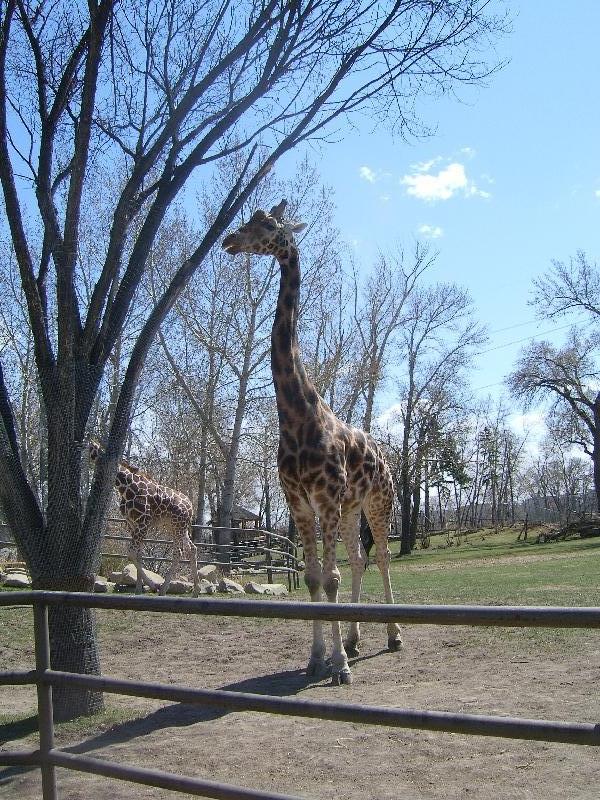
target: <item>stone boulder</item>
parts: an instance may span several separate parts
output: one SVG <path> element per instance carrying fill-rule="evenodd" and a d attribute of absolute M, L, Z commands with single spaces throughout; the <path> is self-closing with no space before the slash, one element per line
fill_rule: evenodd
<path fill-rule="evenodd" d="M 167 594 L 190 594 L 193 590 L 193 583 L 189 581 L 182 578 L 176 578 L 171 581 L 167 590 Z"/>
<path fill-rule="evenodd" d="M 218 569 L 216 565 L 212 564 L 201 566 L 198 570 L 199 577 L 202 579 L 203 578 L 214 582 L 217 576 Z"/>
<path fill-rule="evenodd" d="M 264 584 L 264 594 L 267 595 L 278 596 L 287 595 L 288 591 L 287 587 L 283 584 Z"/>
<path fill-rule="evenodd" d="M 96 576 L 94 584 L 94 592 L 99 593 L 105 593 L 109 592 L 114 591 L 115 583 L 108 581 L 106 577 L 100 576 Z"/>
<path fill-rule="evenodd" d="M 258 594 L 262 595 L 265 594 L 265 584 L 249 581 L 244 585 L 244 589 L 246 593 L 251 594 Z"/>
<path fill-rule="evenodd" d="M 137 569 L 134 564 L 130 563 L 123 567 L 122 571 L 109 573 L 108 579 L 118 585 L 122 585 L 131 587 L 135 587 L 137 582 Z M 143 583 L 152 589 L 157 590 L 165 580 L 161 575 L 144 568 L 143 573 Z"/>
<path fill-rule="evenodd" d="M 217 585 L 208 580 L 204 578 L 201 578 L 199 584 L 199 594 L 212 594 L 216 593 L 217 589 Z"/>
<path fill-rule="evenodd" d="M 224 593 L 245 593 L 242 585 L 228 578 L 222 578 L 218 585 L 218 591 Z"/>
<path fill-rule="evenodd" d="M 4 579 L 4 587 L 26 589 L 31 587 L 31 580 L 24 570 L 13 571 L 11 570 L 6 575 Z"/>

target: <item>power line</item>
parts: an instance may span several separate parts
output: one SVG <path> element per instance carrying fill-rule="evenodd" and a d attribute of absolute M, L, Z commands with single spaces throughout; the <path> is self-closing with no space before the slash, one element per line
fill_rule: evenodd
<path fill-rule="evenodd" d="M 479 352 L 475 355 L 481 355 L 498 350 L 503 348 L 533 340 L 539 337 L 545 336 L 552 333 L 572 327 L 573 322 L 545 331 L 536 333 L 526 337 L 489 348 Z M 593 320 L 583 327 L 588 327 L 593 324 Z"/>
<path fill-rule="evenodd" d="M 535 318 L 530 320 L 518 323 L 499 329 L 490 332 L 490 335 L 493 335 L 511 330 L 522 327 L 539 322 L 539 318 Z M 573 323 L 578 322 L 585 318 L 586 315 L 581 315 L 573 319 Z"/>
<path fill-rule="evenodd" d="M 534 339 L 571 327 L 573 323 L 570 323 L 547 331 L 537 333 L 527 337 L 490 348 L 475 354 L 477 355 L 481 355 L 501 349 L 512 345 L 534 340 Z M 500 385 L 504 383 L 504 379 L 483 386 L 474 388 L 473 391 L 481 391 L 485 389 Z M 584 329 L 589 327 L 594 324 L 595 320 L 590 320 L 587 324 L 583 325 Z M 509 327 L 519 327 L 517 325 Z"/>

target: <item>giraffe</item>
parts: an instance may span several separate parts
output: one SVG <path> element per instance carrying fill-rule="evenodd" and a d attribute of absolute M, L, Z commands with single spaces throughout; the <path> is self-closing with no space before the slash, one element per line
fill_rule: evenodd
<path fill-rule="evenodd" d="M 162 585 L 159 589 L 159 594 L 166 594 L 175 571 L 184 556 L 190 559 L 194 584 L 194 596 L 199 592 L 199 578 L 197 564 L 197 549 L 190 536 L 190 532 L 193 513 L 192 503 L 185 494 L 159 484 L 137 467 L 122 459 L 119 463 L 115 484 L 115 488 L 120 498 L 119 508 L 131 535 L 131 541 L 128 551 L 137 568 L 136 594 L 142 593 L 144 571 L 142 560 L 143 544 L 151 525 L 160 521 L 172 539 L 174 552 L 173 558 Z M 104 449 L 97 441 L 92 439 L 89 444 L 90 458 L 93 464 Z M 152 588 L 156 588 L 149 579 L 146 574 L 146 580 Z"/>
<path fill-rule="evenodd" d="M 394 603 L 389 572 L 390 553 L 388 545 L 393 496 L 392 475 L 379 446 L 370 435 L 339 420 L 316 390 L 301 361 L 297 336 L 297 326 L 300 280 L 299 253 L 294 237 L 306 225 L 282 221 L 287 201 L 283 201 L 268 212 L 257 209 L 248 222 L 222 240 L 222 247 L 228 254 L 248 253 L 275 257 L 280 265 L 280 286 L 271 337 L 271 363 L 279 420 L 278 472 L 283 492 L 302 540 L 305 559 L 305 581 L 313 603 L 321 600 L 323 590 L 329 602 L 337 603 L 340 574 L 336 562 L 336 544 L 339 532 L 346 547 L 352 572 L 352 602 L 358 602 L 366 560 L 359 534 L 359 520 L 362 507 L 368 520 L 376 547 L 376 561 L 382 576 L 386 602 Z M 339 622 L 332 622 L 333 649 L 330 661 L 333 685 L 350 684 L 352 679 L 347 656 L 359 655 L 360 625 L 352 622 L 344 645 Z M 327 672 L 322 622 L 314 620 L 312 646 L 307 672 L 309 676 L 321 677 Z M 388 648 L 396 652 L 402 645 L 398 624 L 388 623 Z M 322 564 L 317 555 L 316 516 L 320 519 L 323 542 Z"/>

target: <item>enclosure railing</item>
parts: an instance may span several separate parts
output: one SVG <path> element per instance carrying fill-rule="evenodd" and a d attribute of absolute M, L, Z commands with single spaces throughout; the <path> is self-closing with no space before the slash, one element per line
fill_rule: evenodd
<path fill-rule="evenodd" d="M 289 591 L 299 588 L 299 561 L 296 543 L 287 537 L 270 531 L 256 528 L 245 528 L 192 525 L 192 531 L 198 551 L 197 564 L 202 565 L 213 564 L 226 570 L 233 568 L 251 569 L 260 574 L 266 574 L 268 583 L 273 584 L 273 575 L 282 575 L 287 581 Z M 143 560 L 158 565 L 172 560 L 172 556 L 147 553 L 149 547 L 164 546 L 165 552 L 172 544 L 172 539 L 150 538 L 145 541 L 146 549 Z M 108 542 L 114 541 L 131 542 L 131 536 L 109 533 L 105 533 L 102 540 Z M 102 548 L 101 558 L 128 558 L 126 553 L 109 552 Z M 123 519 L 111 518 L 107 521 L 116 524 L 123 524 Z M 224 543 L 217 541 L 223 534 L 231 541 Z M 199 533 L 205 532 L 208 538 L 204 540 L 197 538 Z M 251 561 L 258 556 L 262 557 L 262 561 Z M 188 564 L 189 560 L 183 559 L 180 564 Z"/>
<path fill-rule="evenodd" d="M 177 598 L 38 591 L 0 593 L 0 606 L 31 605 L 34 613 L 35 671 L 0 672 L 0 685 L 37 685 L 40 749 L 25 751 L 0 751 L 0 765 L 38 765 L 42 772 L 43 800 L 58 800 L 55 767 L 61 767 L 222 800 L 294 800 L 288 796 L 127 765 L 66 752 L 54 746 L 52 687 L 72 686 L 106 692 L 225 708 L 406 728 L 596 746 L 600 746 L 600 724 L 549 721 L 457 713 L 413 710 L 279 697 L 221 690 L 209 690 L 56 671 L 51 668 L 47 606 L 55 605 L 192 614 L 267 618 L 417 624 L 529 627 L 600 628 L 600 607 L 544 607 L 378 605 Z"/>

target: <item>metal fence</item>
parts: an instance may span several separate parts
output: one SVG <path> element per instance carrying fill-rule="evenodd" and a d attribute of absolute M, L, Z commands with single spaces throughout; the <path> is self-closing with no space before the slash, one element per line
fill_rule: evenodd
<path fill-rule="evenodd" d="M 0 672 L 0 685 L 37 685 L 40 749 L 27 751 L 0 751 L 0 765 L 34 765 L 42 769 L 43 800 L 58 800 L 55 768 L 60 767 L 220 800 L 299 800 L 286 795 L 255 790 L 67 753 L 54 746 L 52 687 L 74 686 L 113 693 L 224 708 L 394 727 L 595 746 L 600 746 L 600 724 L 566 722 L 455 713 L 412 710 L 334 702 L 324 702 L 219 690 L 208 690 L 55 671 L 51 669 L 48 623 L 48 605 L 55 605 L 209 615 L 314 620 L 417 624 L 526 627 L 600 628 L 600 608 L 544 607 L 382 605 L 203 599 L 35 591 L 0 593 L 0 606 L 32 605 L 34 614 L 35 670 Z"/>
<path fill-rule="evenodd" d="M 227 572 L 234 568 L 247 575 L 266 575 L 268 584 L 273 584 L 273 576 L 279 576 L 286 581 L 289 592 L 299 588 L 302 563 L 298 556 L 298 545 L 286 536 L 262 529 L 192 525 L 192 534 L 198 550 L 197 562 L 199 566 L 213 564 Z M 145 539 L 143 559 L 146 567 L 158 572 L 163 564 L 172 562 L 173 539 L 160 538 L 160 528 L 156 537 L 149 536 Z M 129 561 L 128 546 L 131 541 L 131 535 L 106 532 L 102 537 L 100 557 L 102 561 L 113 559 Z M 16 549 L 16 545 L 6 523 L 0 523 L 0 548 Z M 125 524 L 123 518 L 108 518 L 109 530 L 124 528 Z M 121 551 L 115 552 L 108 549 L 112 542 L 122 543 Z M 189 560 L 183 558 L 179 564 L 189 564 Z M 228 543 L 221 543 L 224 538 Z"/>
<path fill-rule="evenodd" d="M 273 575 L 280 575 L 286 580 L 289 592 L 300 587 L 299 571 L 301 567 L 296 543 L 283 535 L 261 529 L 249 529 L 193 525 L 192 530 L 197 550 L 197 562 L 199 566 L 213 564 L 225 571 L 237 569 L 243 572 L 258 575 L 266 575 L 268 584 L 273 584 Z M 144 542 L 144 561 L 146 566 L 155 571 L 159 571 L 162 564 L 172 561 L 172 540 L 148 537 Z M 128 544 L 132 541 L 130 535 L 124 535 L 105 533 L 102 540 L 101 559 L 118 559 L 129 560 L 128 548 L 124 547 L 122 552 L 110 552 L 106 549 L 109 542 L 122 542 Z M 123 524 L 121 519 L 108 518 L 108 523 Z M 189 564 L 189 559 L 181 559 L 180 564 Z M 227 543 L 220 542 L 221 538 L 227 538 Z"/>

